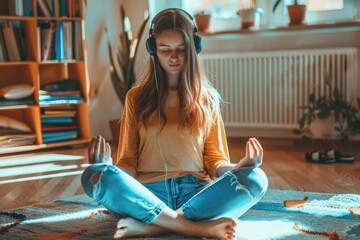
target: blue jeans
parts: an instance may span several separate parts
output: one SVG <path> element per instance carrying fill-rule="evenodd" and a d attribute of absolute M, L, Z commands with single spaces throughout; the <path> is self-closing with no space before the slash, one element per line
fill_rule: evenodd
<path fill-rule="evenodd" d="M 216 219 L 221 217 L 238 218 L 252 206 L 259 201 L 261 197 L 265 194 L 268 184 L 267 178 L 264 172 L 259 168 L 254 167 L 246 168 L 240 170 L 236 169 L 224 173 L 221 177 L 210 183 L 203 181 L 189 174 L 179 178 L 174 178 L 164 181 L 142 184 L 122 170 L 116 166 L 103 164 L 91 164 L 84 172 L 81 179 L 83 188 L 86 194 L 102 205 L 114 214 L 118 218 L 129 216 L 148 224 L 155 220 L 157 216 L 159 216 L 166 205 L 175 210 L 181 208 L 186 218 L 197 221 Z M 94 184 L 90 181 L 98 171 L 102 171 L 99 180 Z"/>

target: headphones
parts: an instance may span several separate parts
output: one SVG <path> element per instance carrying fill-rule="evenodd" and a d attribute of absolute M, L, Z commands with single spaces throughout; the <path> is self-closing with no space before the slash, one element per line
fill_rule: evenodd
<path fill-rule="evenodd" d="M 194 31 L 194 43 L 197 54 L 201 53 L 202 47 L 202 40 L 200 36 L 198 34 L 198 30 L 195 22 L 194 19 L 189 13 L 182 9 L 176 8 L 169 8 L 159 12 L 153 19 L 151 22 L 149 30 L 149 36 L 146 41 L 146 48 L 151 57 L 155 57 L 156 53 L 156 45 L 155 40 L 152 34 L 154 25 L 158 16 L 165 11 L 171 10 L 176 11 L 180 11 L 184 13 L 188 16 L 192 23 Z"/>

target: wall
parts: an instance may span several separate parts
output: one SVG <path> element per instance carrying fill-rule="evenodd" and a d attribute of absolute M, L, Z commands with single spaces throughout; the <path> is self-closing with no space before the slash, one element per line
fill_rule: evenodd
<path fill-rule="evenodd" d="M 109 120 L 114 119 L 119 119 L 122 113 L 122 106 L 116 95 L 111 82 L 109 71 L 109 59 L 107 45 L 107 41 L 111 42 L 113 49 L 117 49 L 120 45 L 119 40 L 120 26 L 120 4 L 124 4 L 126 14 L 129 16 L 132 26 L 134 36 L 142 21 L 144 10 L 148 8 L 147 0 L 138 0 L 134 1 L 128 0 L 88 0 L 86 20 L 85 21 L 85 34 L 88 52 L 88 66 L 90 82 L 90 109 L 91 131 L 93 136 L 97 135 L 101 135 L 108 139 L 113 139 L 109 127 Z M 144 67 L 144 62 L 147 54 L 145 48 L 143 36 L 139 51 L 141 61 L 136 62 L 135 69 L 138 74 Z M 105 34 L 104 29 L 106 26 L 108 29 L 108 34 Z"/>
<path fill-rule="evenodd" d="M 113 47 L 119 47 L 119 42 L 118 35 L 120 31 L 120 3 L 124 4 L 126 13 L 130 18 L 133 29 L 133 34 L 135 34 L 143 18 L 143 11 L 149 7 L 151 18 L 156 13 L 166 7 L 182 7 L 180 1 L 160 0 L 150 0 L 148 5 L 148 0 L 105 0 L 101 1 L 97 0 L 88 0 L 87 16 L 85 24 L 85 30 L 88 52 L 88 63 L 91 88 L 90 114 L 92 135 L 96 135 L 100 134 L 108 139 L 112 138 L 108 122 L 112 119 L 120 119 L 122 112 L 122 106 L 115 93 L 110 79 L 109 70 L 109 64 L 107 46 L 107 40 L 111 42 Z M 315 27 L 294 27 L 290 29 L 284 28 L 279 28 L 276 30 L 263 30 L 252 32 L 245 32 L 239 31 L 227 34 L 203 35 L 204 49 L 202 54 L 218 52 L 282 50 L 289 49 L 306 49 L 320 47 L 324 48 L 335 47 L 350 47 L 352 46 L 360 48 L 360 27 L 358 23 L 343 25 L 339 23 L 336 27 L 326 25 Z M 147 37 L 147 31 L 141 40 L 138 59 L 135 68 L 137 75 L 140 75 L 144 68 L 149 57 L 145 48 L 145 40 Z M 349 0 L 354 2 L 359 7 L 359 0 Z M 105 25 L 108 29 L 108 36 L 104 32 Z"/>

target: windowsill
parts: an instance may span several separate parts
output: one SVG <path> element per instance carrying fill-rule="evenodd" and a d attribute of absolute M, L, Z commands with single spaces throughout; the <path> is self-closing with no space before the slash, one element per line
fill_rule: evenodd
<path fill-rule="evenodd" d="M 358 40 L 360 37 L 360 19 L 346 21 L 328 22 L 313 24 L 306 24 L 298 26 L 284 26 L 270 27 L 254 30 L 239 30 L 207 33 L 203 34 L 199 34 L 203 36 L 203 43 L 205 47 L 203 53 L 206 54 L 242 52 L 278 51 L 291 50 L 329 48 L 346 48 L 351 47 L 360 48 L 360 43 Z"/>
<path fill-rule="evenodd" d="M 293 34 L 299 31 L 301 34 L 308 33 L 334 32 L 351 31 L 360 31 L 360 19 L 351 19 L 353 20 L 348 20 L 332 22 L 328 22 L 309 24 L 305 24 L 293 26 L 265 26 L 258 29 L 244 29 L 223 31 L 211 32 L 200 32 L 200 35 L 207 37 L 223 35 L 233 35 L 231 34 L 239 35 L 239 34 L 245 37 L 250 36 L 277 36 Z"/>

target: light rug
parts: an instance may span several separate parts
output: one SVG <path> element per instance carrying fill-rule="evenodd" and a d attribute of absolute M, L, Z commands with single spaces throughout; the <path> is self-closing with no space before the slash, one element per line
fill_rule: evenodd
<path fill-rule="evenodd" d="M 342 239 L 351 240 L 360 239 L 360 219 L 359 215 L 360 203 L 360 195 L 354 194 L 330 194 L 281 190 L 269 190 L 259 203 L 254 206 L 238 220 L 238 239 L 247 239 L 251 240 L 262 239 L 300 239 Z M 0 239 L 34 239 L 38 240 L 59 239 L 112 239 L 117 221 L 107 211 L 85 195 L 81 195 L 56 201 L 10 211 L 0 212 Z M 164 239 L 198 239 L 174 234 L 160 237 Z M 136 239 L 157 239 L 159 238 L 134 238 Z"/>

